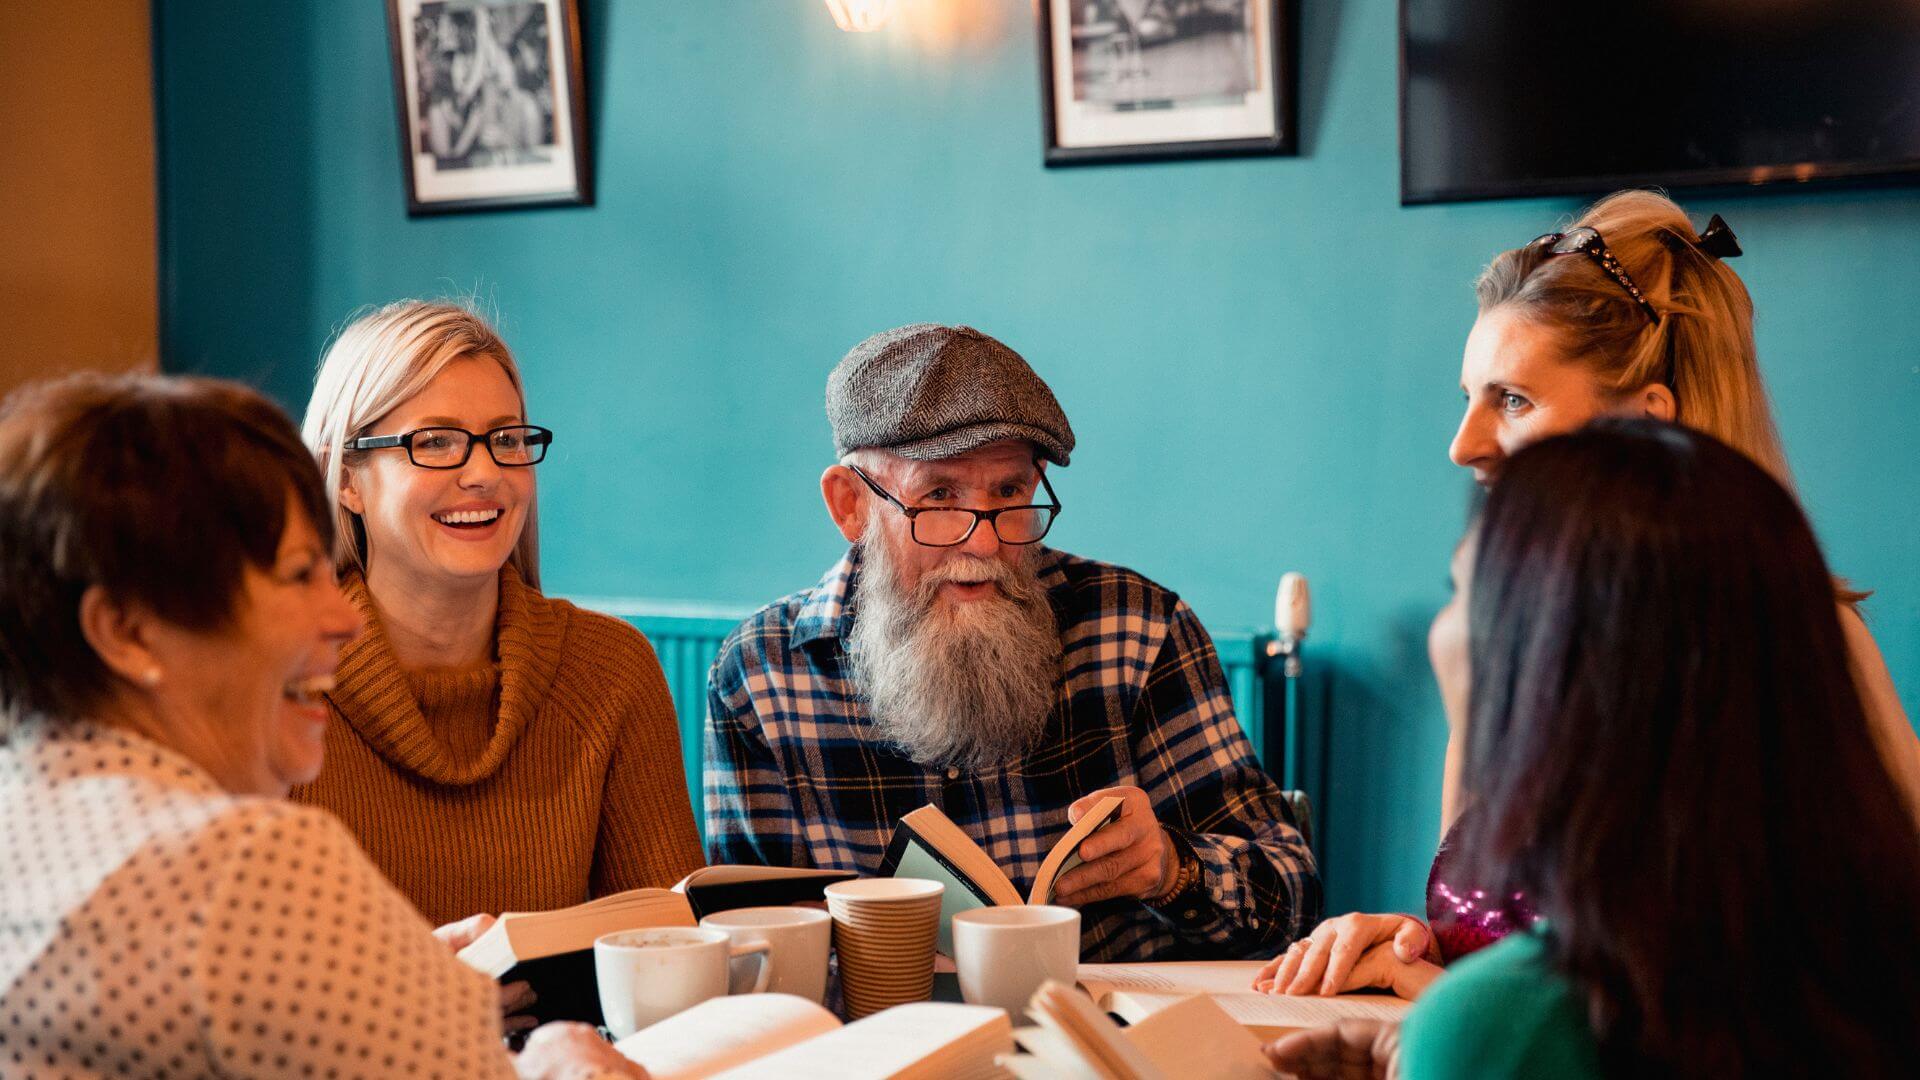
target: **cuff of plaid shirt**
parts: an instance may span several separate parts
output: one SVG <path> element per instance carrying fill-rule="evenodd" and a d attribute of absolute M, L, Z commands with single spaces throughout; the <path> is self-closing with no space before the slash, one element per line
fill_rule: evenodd
<path fill-rule="evenodd" d="M 1146 906 L 1182 940 L 1211 954 L 1239 956 L 1259 952 L 1286 929 L 1286 913 L 1253 910 L 1253 891 L 1244 887 L 1247 871 L 1241 864 L 1245 849 L 1244 841 L 1230 846 L 1227 838 L 1169 828 L 1167 833 L 1193 855 L 1201 867 L 1198 882 L 1162 907 Z"/>

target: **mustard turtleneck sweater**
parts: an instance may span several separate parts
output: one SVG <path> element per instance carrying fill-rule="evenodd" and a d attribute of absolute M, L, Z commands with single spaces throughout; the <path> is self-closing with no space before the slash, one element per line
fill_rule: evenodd
<path fill-rule="evenodd" d="M 365 618 L 365 629 L 342 651 L 320 777 L 291 793 L 294 800 L 330 810 L 356 835 L 375 864 L 436 926 L 482 912 L 551 910 L 633 887 L 670 885 L 703 862 L 685 783 L 677 723 L 661 667 L 645 637 L 625 622 L 540 595 L 509 566 L 501 572 L 494 664 L 463 671 L 404 671 L 393 656 L 361 575 L 351 572 L 342 584 Z"/>

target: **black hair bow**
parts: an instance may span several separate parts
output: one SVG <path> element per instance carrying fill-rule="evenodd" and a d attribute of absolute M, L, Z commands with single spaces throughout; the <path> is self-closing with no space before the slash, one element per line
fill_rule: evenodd
<path fill-rule="evenodd" d="M 1719 214 L 1715 214 L 1711 218 L 1707 227 L 1699 236 L 1695 244 L 1701 251 L 1713 257 L 1722 259 L 1738 257 L 1743 253 L 1737 238 Z"/>

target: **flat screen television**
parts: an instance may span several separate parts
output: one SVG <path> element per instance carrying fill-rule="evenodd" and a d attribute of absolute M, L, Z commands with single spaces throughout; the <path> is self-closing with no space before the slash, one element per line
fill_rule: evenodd
<path fill-rule="evenodd" d="M 1403 204 L 1551 194 L 1597 193 L 1630 186 L 1709 187 L 1808 182 L 1920 180 L 1920 0 L 1401 0 L 1400 101 Z"/>

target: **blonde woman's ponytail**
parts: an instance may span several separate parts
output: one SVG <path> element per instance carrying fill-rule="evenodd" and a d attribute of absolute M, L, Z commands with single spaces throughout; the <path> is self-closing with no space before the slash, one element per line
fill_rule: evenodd
<path fill-rule="evenodd" d="M 1532 244 L 1501 253 L 1475 283 L 1480 311 L 1506 308 L 1560 336 L 1564 354 L 1588 363 L 1602 383 L 1623 396 L 1653 384 L 1666 385 L 1674 394 L 1677 422 L 1711 435 L 1746 454 L 1791 491 L 1796 491 L 1758 364 L 1750 293 L 1722 255 L 1739 251 L 1722 232 L 1708 240 L 1696 231 L 1682 208 L 1657 191 L 1629 190 L 1609 195 L 1586 210 L 1571 226 L 1594 228 L 1659 316 L 1656 320 L 1591 258 L 1552 257 L 1545 246 Z M 1866 595 L 1837 582 L 1836 592 L 1849 603 Z"/>

